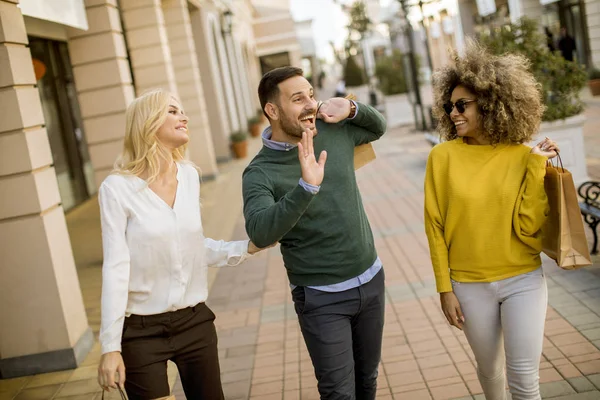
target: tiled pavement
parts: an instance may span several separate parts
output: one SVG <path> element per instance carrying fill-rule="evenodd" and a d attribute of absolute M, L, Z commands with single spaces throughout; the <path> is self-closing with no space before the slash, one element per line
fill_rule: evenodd
<path fill-rule="evenodd" d="M 382 363 L 380 370 L 378 399 L 482 399 L 471 352 L 462 333 L 448 326 L 439 308 L 423 227 L 422 211 L 423 201 L 421 190 L 428 147 L 420 136 L 397 129 L 376 144 L 378 159 L 357 173 L 363 198 L 377 241 L 376 245 L 385 267 L 387 300 Z M 219 335 L 223 383 L 227 399 L 318 399 L 313 371 L 300 333 L 278 247 L 254 258 L 241 267 L 220 270 L 209 297 L 209 304 L 216 312 Z M 544 398 L 571 399 L 600 399 L 600 296 L 600 281 L 595 267 L 572 272 L 563 272 L 546 259 L 544 267 L 547 273 L 550 297 L 544 346 L 544 355 L 540 373 Z M 243 235 L 243 222 L 240 218 L 234 237 Z M 178 398 L 183 395 L 178 385 L 176 391 Z"/>
<path fill-rule="evenodd" d="M 462 333 L 448 327 L 439 309 L 423 228 L 421 191 L 425 162 L 429 148 L 420 135 L 397 128 L 375 144 L 378 160 L 359 171 L 358 176 L 365 204 L 376 238 L 378 251 L 385 265 L 387 301 L 383 356 L 380 371 L 378 399 L 484 399 L 476 377 L 471 353 Z M 211 272 L 212 288 L 208 303 L 216 311 L 223 383 L 227 399 L 317 399 L 316 383 L 310 361 L 300 334 L 278 248 L 273 248 L 253 258 L 239 268 L 226 268 Z M 549 262 L 545 263 L 550 296 L 541 374 L 543 397 L 564 400 L 583 400 L 600 399 L 600 275 L 597 259 L 596 266 L 573 272 L 563 272 Z M 95 377 L 100 348 L 96 345 L 81 367 L 75 370 L 0 381 L 0 400 L 17 399 L 63 399 L 84 400 L 100 398 Z M 97 335 L 99 320 L 99 283 L 101 255 L 96 203 L 92 202 L 67 216 L 90 325 Z M 220 180 L 203 185 L 203 207 L 205 232 L 215 238 L 240 238 L 244 236 L 240 199 L 240 175 L 246 160 L 223 166 Z M 586 125 L 586 146 L 590 162 L 596 160 L 592 147 L 600 149 L 599 140 Z M 178 381 L 173 389 L 178 400 L 185 399 Z M 176 369 L 170 368 L 170 382 L 176 381 Z M 252 146 L 255 151 L 260 144 L 256 139 Z"/>

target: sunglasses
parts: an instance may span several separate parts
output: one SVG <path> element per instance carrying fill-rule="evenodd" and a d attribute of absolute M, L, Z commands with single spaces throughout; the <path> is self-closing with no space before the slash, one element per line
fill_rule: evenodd
<path fill-rule="evenodd" d="M 450 115 L 455 107 L 459 113 L 463 113 L 465 112 L 465 108 L 468 103 L 474 102 L 477 100 L 467 100 L 461 99 L 455 103 L 449 102 L 444 104 L 443 107 L 445 111 L 448 115 Z"/>

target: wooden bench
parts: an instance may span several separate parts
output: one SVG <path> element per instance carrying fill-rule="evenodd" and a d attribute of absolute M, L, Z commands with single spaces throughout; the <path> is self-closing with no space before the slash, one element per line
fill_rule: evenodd
<path fill-rule="evenodd" d="M 596 255 L 598 252 L 598 234 L 596 230 L 597 227 L 600 222 L 600 182 L 593 181 L 589 181 L 579 185 L 578 192 L 583 201 L 579 203 L 580 208 L 585 221 L 591 229 L 593 233 L 593 247 L 591 253 Z"/>

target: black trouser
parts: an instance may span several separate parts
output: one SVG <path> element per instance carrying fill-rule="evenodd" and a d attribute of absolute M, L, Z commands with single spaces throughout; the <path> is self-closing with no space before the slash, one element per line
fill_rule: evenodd
<path fill-rule="evenodd" d="M 203 302 L 195 306 L 171 312 L 148 316 L 133 315 L 125 319 L 122 340 L 122 354 L 126 370 L 125 389 L 130 400 L 146 400 L 169 396 L 170 392 L 167 374 L 167 360 L 173 361 L 177 366 L 185 394 L 188 399 L 203 400 L 224 400 L 221 384 L 216 332 L 214 324 L 215 315 Z"/>
<path fill-rule="evenodd" d="M 380 360 L 385 308 L 384 273 L 382 269 L 371 281 L 359 287 L 341 292 L 329 293 L 305 287 L 297 287 L 291 292 L 303 336 L 312 360 L 318 382 L 318 388 L 322 399 L 371 400 L 376 398 L 378 367 Z"/>

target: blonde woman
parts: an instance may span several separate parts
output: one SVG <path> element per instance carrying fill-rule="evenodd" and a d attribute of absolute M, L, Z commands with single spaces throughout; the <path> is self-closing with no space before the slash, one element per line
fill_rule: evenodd
<path fill-rule="evenodd" d="M 455 63 L 434 74 L 435 112 L 439 122 L 438 128 L 447 141 L 432 148 L 427 164 L 425 186 L 425 225 L 442 309 L 449 323 L 464 331 L 476 359 L 478 377 L 487 400 L 505 400 L 505 368 L 512 400 L 540 400 L 539 369 L 547 304 L 547 286 L 541 264 L 541 231 L 548 209 L 544 187 L 545 165 L 547 160 L 556 156 L 559 147 L 553 141 L 546 139 L 532 148 L 525 145 L 538 130 L 544 109 L 538 84 L 529 70 L 529 63 L 524 57 L 515 55 L 493 56 L 475 43 L 470 43 L 464 57 L 455 56 Z"/>
<path fill-rule="evenodd" d="M 130 400 L 168 397 L 167 360 L 171 360 L 177 365 L 186 397 L 192 399 L 223 400 L 213 312 L 204 304 L 207 297 L 207 267 L 236 266 L 259 249 L 247 240 L 230 242 L 216 241 L 204 237 L 201 221 L 199 195 L 199 175 L 194 165 L 183 160 L 188 139 L 188 120 L 179 101 L 164 90 L 154 90 L 134 100 L 127 109 L 124 150 L 114 172 L 102 184 L 99 191 L 104 256 L 100 337 L 102 355 L 98 371 L 98 383 L 105 389 L 124 387 Z"/>

